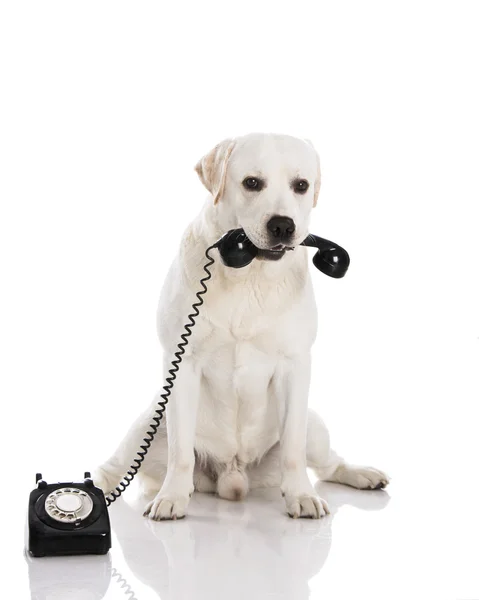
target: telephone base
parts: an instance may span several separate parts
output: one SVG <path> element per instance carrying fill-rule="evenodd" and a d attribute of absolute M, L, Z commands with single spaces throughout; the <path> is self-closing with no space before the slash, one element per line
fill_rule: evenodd
<path fill-rule="evenodd" d="M 85 481 L 50 484 L 43 480 L 41 474 L 37 474 L 37 488 L 30 493 L 28 513 L 27 552 L 33 557 L 93 554 L 106 554 L 111 546 L 111 534 L 109 517 L 103 492 L 95 487 L 89 473 L 85 472 Z"/>

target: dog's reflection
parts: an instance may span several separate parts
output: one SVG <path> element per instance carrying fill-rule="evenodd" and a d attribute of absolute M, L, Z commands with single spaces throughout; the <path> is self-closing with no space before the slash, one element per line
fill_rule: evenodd
<path fill-rule="evenodd" d="M 336 484 L 321 484 L 316 488 L 329 503 L 331 515 L 321 520 L 291 519 L 284 514 L 284 503 L 277 489 L 253 491 L 245 502 L 235 503 L 204 494 L 195 494 L 190 505 L 188 517 L 184 520 L 175 522 L 153 522 L 142 517 L 142 508 L 149 498 L 142 496 L 131 506 L 121 499 L 111 507 L 112 526 L 129 567 L 138 579 L 155 591 L 162 600 L 176 600 L 195 598 L 263 599 L 270 597 L 299 600 L 309 599 L 309 580 L 320 571 L 326 560 L 330 549 L 334 515 L 342 505 L 347 504 L 366 510 L 382 510 L 390 499 L 385 491 L 359 491 Z"/>

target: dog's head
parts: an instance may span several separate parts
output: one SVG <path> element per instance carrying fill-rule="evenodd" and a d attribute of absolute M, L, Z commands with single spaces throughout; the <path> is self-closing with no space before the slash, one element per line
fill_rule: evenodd
<path fill-rule="evenodd" d="M 316 204 L 320 186 L 320 169 L 318 156 L 310 142 L 289 136 L 270 134 L 251 134 L 240 138 L 222 141 L 195 166 L 201 180 L 213 197 L 218 224 L 225 230 L 242 227 L 249 239 L 260 249 L 263 258 L 273 260 L 281 258 L 287 249 L 299 244 L 307 237 L 311 210 Z"/>

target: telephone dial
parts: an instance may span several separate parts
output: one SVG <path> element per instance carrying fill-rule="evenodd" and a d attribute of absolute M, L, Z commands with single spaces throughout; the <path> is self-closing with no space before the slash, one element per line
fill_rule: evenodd
<path fill-rule="evenodd" d="M 129 485 L 139 470 L 155 436 L 164 413 L 187 345 L 203 302 L 203 296 L 207 291 L 207 282 L 213 277 L 209 269 L 215 261 L 210 252 L 217 248 L 224 265 L 234 268 L 244 268 L 262 253 L 249 239 L 243 229 L 232 229 L 206 250 L 205 255 L 208 261 L 203 267 L 206 275 L 198 282 L 202 289 L 198 291 L 182 335 L 169 370 L 160 400 L 138 451 L 123 479 L 109 495 L 105 496 L 101 490 L 95 487 L 89 472 L 85 472 L 84 482 L 47 484 L 39 472 L 36 477 L 37 487 L 30 494 L 28 513 L 28 528 L 27 549 L 32 556 L 50 556 L 84 554 L 106 554 L 111 546 L 110 524 L 107 507 L 117 499 Z M 333 278 L 341 278 L 346 274 L 350 261 L 348 253 L 339 245 L 314 235 L 309 234 L 300 245 L 317 248 L 312 262 L 320 271 Z M 294 251 L 293 248 L 282 247 L 281 252 Z"/>

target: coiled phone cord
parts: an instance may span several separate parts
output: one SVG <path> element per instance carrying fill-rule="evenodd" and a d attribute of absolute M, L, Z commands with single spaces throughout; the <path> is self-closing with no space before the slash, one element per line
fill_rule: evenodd
<path fill-rule="evenodd" d="M 105 496 L 106 504 L 108 507 L 121 495 L 130 484 L 138 472 L 157 432 L 162 418 L 163 418 L 170 395 L 178 372 L 180 368 L 180 364 L 190 337 L 192 333 L 192 328 L 196 323 L 196 319 L 199 314 L 199 309 L 204 302 L 202 297 L 207 291 L 207 287 L 206 282 L 210 280 L 212 275 L 209 269 L 215 261 L 208 252 L 219 245 L 217 243 L 207 248 L 205 254 L 209 261 L 202 267 L 207 274 L 199 282 L 202 289 L 196 293 L 197 302 L 193 303 L 192 308 L 192 312 L 187 317 L 189 322 L 184 325 L 184 332 L 180 336 L 182 341 L 178 343 L 176 352 L 174 353 L 175 359 L 172 360 L 170 369 L 168 370 L 169 376 L 165 378 L 167 383 L 163 387 L 162 400 L 157 402 L 158 408 L 154 411 L 156 414 L 149 425 L 142 444 L 137 452 L 137 457 L 133 461 L 124 477 L 111 493 Z"/>
<path fill-rule="evenodd" d="M 126 579 L 122 575 L 117 569 L 113 568 L 111 570 L 111 579 L 116 580 L 116 581 L 124 592 L 124 594 L 128 596 L 129 600 L 138 600 L 133 590 Z"/>

